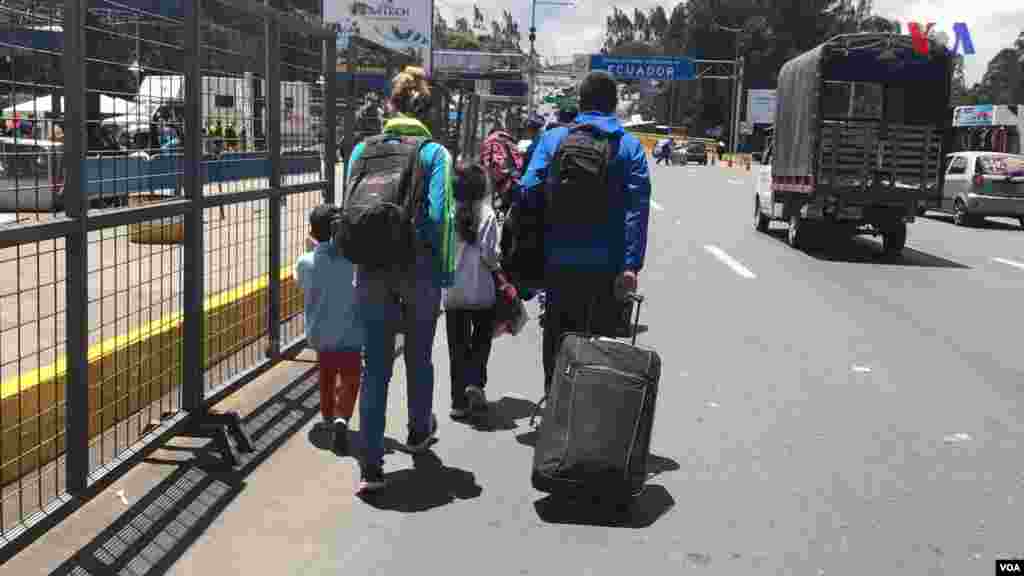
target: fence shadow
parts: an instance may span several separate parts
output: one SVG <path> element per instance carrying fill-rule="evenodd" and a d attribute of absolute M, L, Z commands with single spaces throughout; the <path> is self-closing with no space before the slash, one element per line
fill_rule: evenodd
<path fill-rule="evenodd" d="M 319 390 L 315 372 L 311 371 L 278 392 L 248 415 L 243 422 L 252 440 L 254 452 L 239 454 L 240 462 L 238 468 L 230 468 L 214 455 L 212 448 L 182 449 L 176 451 L 195 453 L 194 459 L 166 460 L 147 458 L 143 462 L 176 465 L 177 469 L 137 501 L 95 538 L 52 572 L 51 576 L 126 574 L 160 575 L 166 573 L 189 547 L 245 488 L 245 478 L 319 413 Z"/>

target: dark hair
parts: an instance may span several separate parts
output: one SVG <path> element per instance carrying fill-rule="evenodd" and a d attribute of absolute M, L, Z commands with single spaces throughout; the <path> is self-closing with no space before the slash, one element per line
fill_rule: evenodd
<path fill-rule="evenodd" d="M 618 104 L 618 89 L 616 81 L 608 72 L 601 70 L 596 70 L 587 74 L 581 83 L 579 89 L 579 100 L 580 110 L 584 112 L 595 111 L 610 114 L 615 112 Z"/>
<path fill-rule="evenodd" d="M 470 163 L 457 166 L 455 170 L 454 191 L 457 202 L 456 217 L 456 229 L 461 238 L 468 244 L 474 244 L 478 241 L 477 234 L 479 223 L 480 211 L 477 206 L 487 195 L 487 179 L 485 170 L 480 163 L 474 161 Z"/>
<path fill-rule="evenodd" d="M 338 211 L 337 207 L 327 204 L 323 204 L 314 208 L 310 214 L 309 221 L 312 237 L 319 242 L 325 242 L 331 240 L 331 224 Z"/>

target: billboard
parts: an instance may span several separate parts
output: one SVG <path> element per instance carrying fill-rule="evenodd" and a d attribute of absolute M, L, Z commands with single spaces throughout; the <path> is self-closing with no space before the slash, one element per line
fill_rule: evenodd
<path fill-rule="evenodd" d="M 954 126 L 990 126 L 994 124 L 994 105 L 977 105 L 975 106 L 960 106 L 955 109 L 954 122 Z"/>
<path fill-rule="evenodd" d="M 347 50 L 350 37 L 354 35 L 397 52 L 408 53 L 412 51 L 422 61 L 427 73 L 431 73 L 432 0 L 323 0 L 323 16 L 325 26 L 335 29 L 338 51 Z M 339 53 L 339 59 L 343 59 L 343 55 Z"/>
<path fill-rule="evenodd" d="M 774 124 L 775 109 L 776 103 L 776 90 L 772 89 L 748 89 L 747 108 L 747 120 L 751 125 L 763 124 L 770 125 Z"/>

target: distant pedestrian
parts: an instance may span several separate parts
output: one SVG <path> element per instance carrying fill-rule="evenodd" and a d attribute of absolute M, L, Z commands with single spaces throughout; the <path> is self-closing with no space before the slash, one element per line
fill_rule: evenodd
<path fill-rule="evenodd" d="M 309 251 L 299 257 L 295 265 L 294 275 L 298 286 L 303 291 L 305 329 L 308 343 L 318 354 L 322 426 L 332 428 L 334 450 L 341 455 L 348 452 L 348 427 L 353 413 L 361 380 L 362 366 L 361 350 L 364 342 L 364 330 L 356 300 L 355 273 L 354 265 L 340 253 L 331 238 L 331 223 L 337 213 L 338 208 L 325 204 L 315 207 L 309 218 Z"/>
<path fill-rule="evenodd" d="M 654 156 L 656 160 L 656 165 L 664 162 L 670 165 L 673 142 L 671 138 L 662 138 L 657 141 L 654 150 Z"/>
<path fill-rule="evenodd" d="M 530 159 L 535 149 L 540 136 L 545 126 L 545 119 L 539 114 L 534 112 L 526 119 L 526 135 L 530 142 L 522 161 L 523 168 L 529 164 Z"/>

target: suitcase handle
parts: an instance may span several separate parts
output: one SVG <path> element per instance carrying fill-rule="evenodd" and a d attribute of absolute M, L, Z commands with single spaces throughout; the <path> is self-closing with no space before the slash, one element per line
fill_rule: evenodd
<path fill-rule="evenodd" d="M 633 323 L 632 345 L 636 345 L 639 326 L 640 313 L 640 309 L 645 300 L 644 294 L 636 292 L 630 292 L 625 295 L 623 301 L 637 304 Z M 594 309 L 596 306 L 597 298 L 595 297 L 590 302 L 585 309 L 585 331 L 588 335 L 592 333 L 592 320 Z"/>

